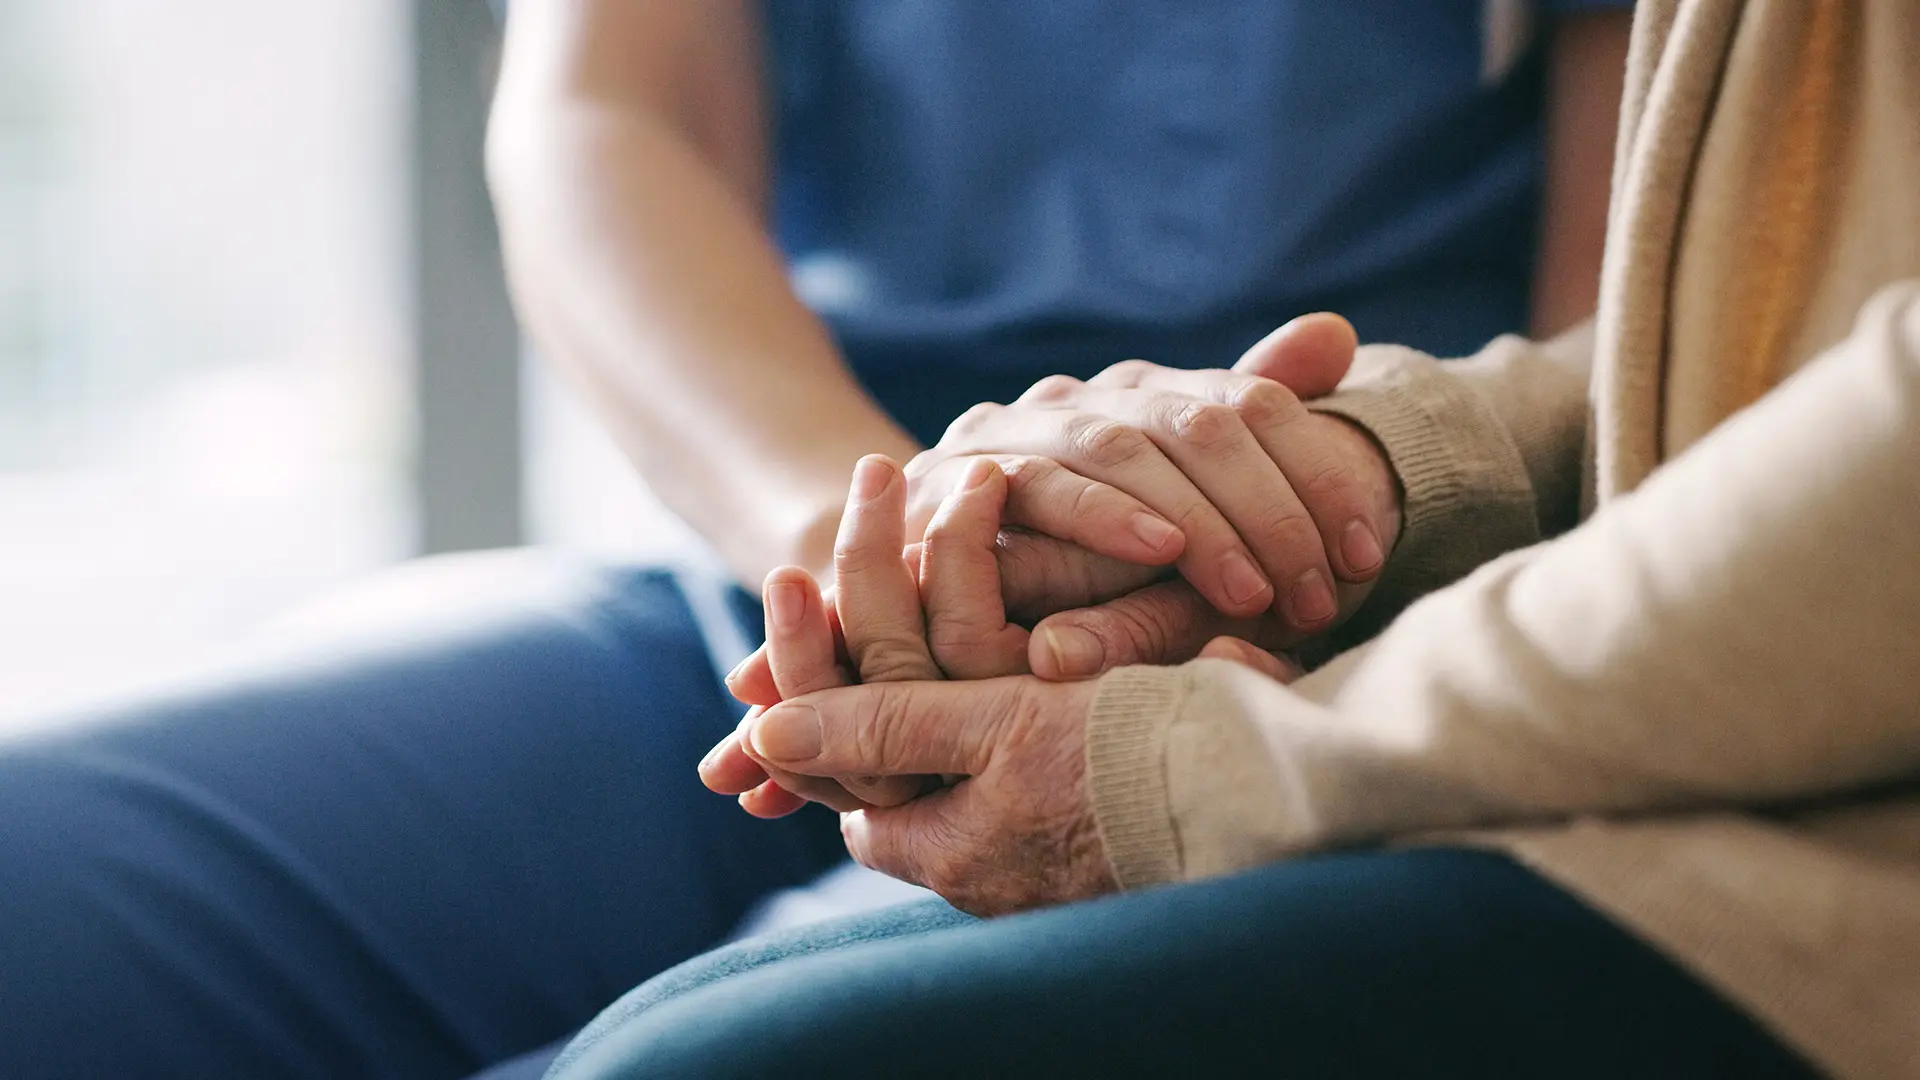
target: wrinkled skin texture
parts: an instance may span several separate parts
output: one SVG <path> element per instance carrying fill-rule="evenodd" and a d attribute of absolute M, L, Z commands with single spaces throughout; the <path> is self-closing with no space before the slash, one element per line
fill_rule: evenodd
<path fill-rule="evenodd" d="M 756 708 L 701 764 L 702 779 L 760 817 L 779 817 L 815 800 L 840 811 L 848 850 L 865 865 L 933 889 L 961 909 L 986 916 L 1090 897 L 1116 888 L 1086 789 L 1085 737 L 1095 686 L 1081 680 L 1123 663 L 1213 656 L 1246 664 L 1285 682 L 1297 669 L 1274 653 L 1334 624 L 1362 599 L 1399 530 L 1398 486 L 1372 439 L 1343 421 L 1306 412 L 1285 387 L 1248 371 L 1174 372 L 1135 360 L 1085 384 L 1055 379 L 1036 386 L 1023 401 L 1054 416 L 1056 432 L 1113 431 L 1134 450 L 1071 463 L 1117 481 L 1108 485 L 1042 456 L 994 452 L 975 437 L 997 427 L 1008 446 L 1034 436 L 1033 414 L 995 406 L 907 469 L 876 455 L 857 466 L 835 551 L 836 586 L 825 594 L 806 571 L 782 567 L 766 579 L 767 644 L 729 677 L 730 688 Z M 1287 578 L 1301 567 L 1337 584 L 1339 612 L 1310 618 L 1267 591 L 1219 602 L 1218 558 L 1180 561 L 1197 538 L 1216 554 L 1226 546 Z M 1352 357 L 1351 329 L 1308 321 L 1304 335 L 1286 327 L 1243 359 L 1243 367 L 1272 371 L 1303 362 L 1331 387 Z M 945 477 L 946 491 L 930 510 L 923 504 L 935 475 Z M 1341 545 L 1363 521 L 1374 544 Z M 1264 515 L 1256 532 L 1243 523 L 1250 505 Z M 1018 528 L 1038 521 L 1057 536 Z M 1041 620 L 1032 633 L 1014 620 Z"/>
<path fill-rule="evenodd" d="M 958 777 L 953 784 L 895 807 L 872 807 L 843 814 L 842 829 L 851 855 L 865 866 L 926 886 L 969 914 L 990 916 L 1099 895 L 1117 888 L 1092 813 L 1085 773 L 1085 729 L 1095 690 L 1091 683 L 1054 683 L 1024 676 L 965 683 L 889 683 L 819 692 L 770 709 L 747 727 L 747 738 L 756 757 L 792 773 L 942 773 Z M 808 739 L 818 737 L 821 752 L 807 756 Z"/>
<path fill-rule="evenodd" d="M 988 407 L 907 466 L 906 535 L 917 538 L 966 467 L 991 460 L 1007 475 L 1008 492 L 994 550 L 1005 609 L 1012 619 L 1035 630 L 1024 656 L 979 649 L 965 635 L 931 634 L 932 657 L 949 677 L 976 678 L 1031 671 L 1048 679 L 1088 678 L 1129 663 L 1176 663 L 1191 659 L 1206 642 L 1225 633 L 1245 637 L 1270 649 L 1289 648 L 1336 625 L 1363 602 L 1400 530 L 1398 481 L 1368 434 L 1339 418 L 1304 411 L 1299 401 L 1329 392 L 1349 368 L 1355 348 L 1352 328 L 1336 315 L 1316 314 L 1294 320 L 1249 350 L 1231 371 L 1180 371 L 1127 360 L 1091 380 L 1045 379 L 1014 405 Z M 1217 557 L 1229 548 L 1252 554 L 1282 582 L 1301 567 L 1329 568 L 1337 611 L 1331 619 L 1304 620 L 1271 593 L 1249 606 L 1216 601 L 1226 591 Z M 734 694 L 751 705 L 780 701 L 762 654 L 749 658 L 728 681 Z M 1179 527 L 1174 540 L 1155 548 L 1128 531 L 1139 514 Z M 1363 560 L 1348 546 L 1353 525 L 1364 520 L 1383 551 Z M 1110 432 L 1091 449 L 1126 442 L 1133 451 L 1110 462 L 1088 448 L 1086 432 Z M 1188 421 L 1203 413 L 1217 429 L 1208 439 Z"/>
<path fill-rule="evenodd" d="M 845 560 L 840 605 L 846 617 L 838 640 L 817 583 L 798 568 L 776 571 L 767 585 L 769 667 L 788 700 L 753 712 L 702 766 L 703 779 L 717 790 L 736 793 L 747 811 L 769 818 L 792 812 L 811 799 L 840 810 L 849 852 L 864 865 L 932 889 L 966 912 L 994 915 L 1098 895 L 1116 888 L 1092 812 L 1085 765 L 1085 728 L 1097 685 L 1091 682 L 1048 682 L 1029 675 L 960 682 L 940 681 L 922 627 L 959 624 L 980 640 L 1017 652 L 1026 632 L 1005 622 L 989 551 L 1005 494 L 1005 476 L 989 462 L 971 467 L 933 517 L 919 569 L 939 585 L 922 589 L 927 605 L 902 584 L 915 569 L 901 560 L 857 557 Z M 897 466 L 883 458 L 868 458 L 860 464 L 841 545 L 848 551 L 897 549 L 901 484 Z M 1205 654 L 1241 661 L 1282 679 L 1291 675 L 1279 659 L 1245 642 L 1224 637 L 1206 646 Z M 864 672 L 877 677 L 854 686 Z"/>

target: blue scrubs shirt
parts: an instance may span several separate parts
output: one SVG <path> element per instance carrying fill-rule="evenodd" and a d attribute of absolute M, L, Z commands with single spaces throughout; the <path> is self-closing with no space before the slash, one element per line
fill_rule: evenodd
<path fill-rule="evenodd" d="M 1129 356 L 1184 367 L 1226 366 L 1271 327 L 1307 310 L 1333 309 L 1352 317 L 1364 340 L 1398 341 L 1442 355 L 1460 355 L 1525 324 L 1541 169 L 1542 78 L 1537 48 L 1504 60 L 1491 54 L 1486 21 L 1500 0 L 764 0 L 778 139 L 779 234 L 801 294 L 827 321 L 864 383 L 924 441 L 972 402 L 1010 399 L 1048 372 L 1086 376 Z M 1560 0 L 1536 10 L 1625 6 L 1600 0 Z"/>

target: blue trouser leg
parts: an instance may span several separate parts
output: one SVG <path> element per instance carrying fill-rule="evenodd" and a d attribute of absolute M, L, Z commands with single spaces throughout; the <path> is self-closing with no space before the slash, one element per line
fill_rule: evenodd
<path fill-rule="evenodd" d="M 1305 858 L 1229 877 L 984 922 L 972 921 L 939 904 L 901 909 L 726 948 L 663 975 L 612 1007 L 565 1053 L 551 1080 L 652 1080 L 889 1075 L 1008 1078 L 1268 1076 L 1310 1078 L 1726 1078 L 1807 1080 L 1815 1074 L 1748 1019 L 1650 948 L 1544 880 L 1496 853 L 1424 850 Z"/>
<path fill-rule="evenodd" d="M 584 569 L 556 575 L 544 565 L 524 584 L 444 610 L 430 625 L 349 646 L 296 651 L 217 680 L 0 748 L 0 1077 L 458 1077 L 568 1034 L 631 985 L 716 943 L 767 891 L 805 881 L 843 857 L 832 815 L 807 813 L 775 824 L 753 820 L 697 784 L 694 763 L 737 720 L 672 575 Z"/>

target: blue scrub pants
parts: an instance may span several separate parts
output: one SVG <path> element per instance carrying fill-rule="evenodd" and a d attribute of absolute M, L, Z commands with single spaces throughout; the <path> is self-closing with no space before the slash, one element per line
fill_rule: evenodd
<path fill-rule="evenodd" d="M 630 988 L 714 947 L 769 892 L 807 881 L 844 858 L 832 816 L 811 810 L 774 824 L 755 820 L 698 785 L 693 764 L 737 719 L 707 645 L 718 588 L 697 595 L 666 571 L 571 565 L 524 553 L 467 595 L 428 594 L 427 611 L 263 654 L 177 689 L 0 744 L 0 1078 L 44 1078 L 531 1078 L 541 1074 L 566 1038 Z M 1311 1076 L 1326 1062 L 1427 1062 L 1427 1075 L 1523 1075 L 1460 1063 L 1508 1039 L 1512 1063 L 1554 1044 L 1571 1060 L 1687 1063 L 1720 1062 L 1747 1077 L 1806 1075 L 1748 1022 L 1628 935 L 1498 856 L 1422 854 L 1316 859 L 1232 878 L 979 925 L 939 907 L 723 951 L 642 990 L 609 1017 L 569 1076 L 808 1076 L 854 1064 L 852 1075 L 1058 1075 L 1069 1064 L 1114 1076 L 1207 1054 L 1261 1054 L 1270 1071 Z M 734 592 L 720 620 L 757 621 L 752 601 Z M 635 1012 L 666 985 L 671 1001 Z"/>

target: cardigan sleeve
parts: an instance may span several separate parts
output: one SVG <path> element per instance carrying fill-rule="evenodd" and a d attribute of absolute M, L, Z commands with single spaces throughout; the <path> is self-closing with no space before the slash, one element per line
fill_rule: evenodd
<path fill-rule="evenodd" d="M 1288 687 L 1224 661 L 1120 670 L 1105 677 L 1089 721 L 1089 782 L 1116 876 L 1125 886 L 1214 874 L 1317 848 L 1369 843 L 1428 830 L 1557 820 L 1579 815 L 1767 805 L 1920 776 L 1920 347 L 1920 281 L 1885 289 L 1864 311 L 1851 337 L 1564 536 L 1506 556 L 1412 606 L 1380 637 Z"/>
<path fill-rule="evenodd" d="M 1343 417 L 1367 430 L 1385 451 L 1403 487 L 1403 526 L 1380 583 L 1338 636 L 1342 645 L 1366 640 L 1419 596 L 1458 579 L 1493 558 L 1568 528 L 1578 515 L 1587 423 L 1592 334 L 1590 322 L 1544 344 L 1503 336 L 1471 358 L 1442 363 L 1413 350 L 1386 345 L 1360 349 L 1352 372 L 1335 394 L 1309 403 L 1311 409 Z"/>

